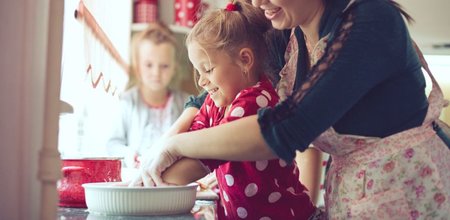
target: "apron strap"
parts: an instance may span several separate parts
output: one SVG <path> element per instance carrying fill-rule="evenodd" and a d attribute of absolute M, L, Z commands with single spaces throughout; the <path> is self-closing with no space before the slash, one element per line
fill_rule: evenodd
<path fill-rule="evenodd" d="M 437 81 L 434 77 L 430 70 L 427 62 L 425 59 L 423 54 L 419 48 L 414 40 L 412 40 L 413 45 L 419 58 L 421 62 L 422 66 L 428 74 L 432 81 L 432 90 L 436 88 L 437 90 L 442 96 L 443 98 L 443 94 L 441 89 Z"/>
<path fill-rule="evenodd" d="M 437 126 L 435 122 L 439 117 L 441 113 L 443 107 L 445 107 L 448 105 L 448 101 L 444 99 L 443 93 L 437 81 L 431 72 L 422 52 L 421 51 L 415 42 L 412 40 L 413 45 L 420 60 L 423 67 L 431 79 L 432 83 L 432 87 L 431 94 L 430 92 L 428 99 L 429 103 L 428 112 L 426 117 L 424 120 L 423 124 L 428 124 L 432 123 L 434 127 L 436 131 L 436 126 Z"/>

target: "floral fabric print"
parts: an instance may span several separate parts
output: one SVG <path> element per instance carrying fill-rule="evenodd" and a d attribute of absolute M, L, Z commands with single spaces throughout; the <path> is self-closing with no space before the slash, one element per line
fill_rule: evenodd
<path fill-rule="evenodd" d="M 432 122 L 438 119 L 442 108 L 447 105 L 439 87 L 433 78 L 433 88 L 429 98 L 429 108 L 422 126 L 401 132 L 385 138 L 364 137 L 360 136 L 339 134 L 332 128 L 328 129 L 313 142 L 314 146 L 330 154 L 333 160 L 331 167 L 327 175 L 327 180 L 325 200 L 327 219 L 447 219 L 450 214 L 450 158 L 450 152 L 445 144 L 436 134 L 432 127 Z"/>
<path fill-rule="evenodd" d="M 378 138 L 339 134 L 331 127 L 321 135 L 313 142 L 314 146 L 331 155 L 333 161 L 327 176 L 325 202 L 326 219 L 447 219 L 450 214 L 450 152 L 447 147 L 432 128 L 432 122 L 438 119 L 442 108 L 447 105 L 442 93 L 433 76 L 429 72 L 434 86 L 428 98 L 430 105 L 425 119 L 421 127 L 411 129 L 382 139 Z M 324 37 L 312 50 L 310 56 L 311 65 L 315 66 L 324 54 L 328 38 Z M 295 78 L 287 76 L 295 74 L 296 62 L 287 62 L 285 70 L 281 75 L 281 80 L 284 84 L 293 85 Z M 291 95 L 293 91 L 279 90 L 281 99 L 283 93 Z M 284 85 L 284 89 L 293 87 Z M 296 38 L 291 36 L 291 42 Z M 291 55 L 291 59 L 297 57 Z"/>

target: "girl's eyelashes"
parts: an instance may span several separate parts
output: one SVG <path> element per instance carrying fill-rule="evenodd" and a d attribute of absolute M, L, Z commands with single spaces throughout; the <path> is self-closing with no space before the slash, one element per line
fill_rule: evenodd
<path fill-rule="evenodd" d="M 211 73 L 214 69 L 215 68 L 211 68 L 207 70 L 205 70 L 205 73 Z"/>

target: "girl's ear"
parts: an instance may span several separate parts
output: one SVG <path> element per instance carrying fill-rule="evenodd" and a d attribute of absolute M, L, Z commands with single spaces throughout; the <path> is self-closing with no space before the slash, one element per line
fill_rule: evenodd
<path fill-rule="evenodd" d="M 247 71 L 247 72 L 251 70 L 254 64 L 255 60 L 254 61 L 254 56 L 253 51 L 249 48 L 242 48 L 239 53 L 239 59 L 242 65 L 243 69 Z"/>

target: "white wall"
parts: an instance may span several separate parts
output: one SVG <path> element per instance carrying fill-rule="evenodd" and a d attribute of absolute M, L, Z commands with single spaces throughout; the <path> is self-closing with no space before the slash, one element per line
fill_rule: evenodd
<path fill-rule="evenodd" d="M 14 1 L 1 1 L 0 6 L 0 42 L 1 46 L 0 57 L 1 72 L 0 77 L 0 138 L 1 142 L 0 171 L 1 182 L 0 187 L 0 219 L 39 219 L 40 192 L 41 186 L 37 178 L 38 162 L 38 152 L 42 145 L 43 139 L 44 96 L 45 82 L 46 47 L 47 36 L 48 0 L 16 0 Z"/>

